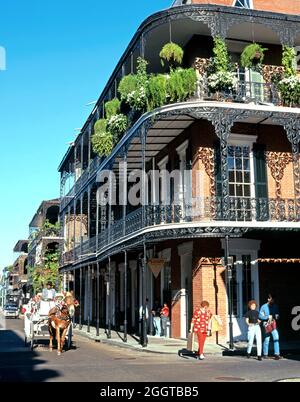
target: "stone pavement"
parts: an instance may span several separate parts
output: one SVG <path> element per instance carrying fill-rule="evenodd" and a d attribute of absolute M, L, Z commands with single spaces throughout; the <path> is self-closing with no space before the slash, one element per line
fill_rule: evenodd
<path fill-rule="evenodd" d="M 192 353 L 186 350 L 187 341 L 183 339 L 178 339 L 161 337 L 149 336 L 148 334 L 148 343 L 146 347 L 142 347 L 139 342 L 139 337 L 134 335 L 127 335 L 127 342 L 124 342 L 124 333 L 111 330 L 111 338 L 108 339 L 104 329 L 100 327 L 100 334 L 98 338 L 96 335 L 96 328 L 91 326 L 89 334 L 87 331 L 87 326 L 83 325 L 81 331 L 78 324 L 73 331 L 75 340 L 77 335 L 85 337 L 97 342 L 113 345 L 117 347 L 134 349 L 134 350 L 142 352 L 165 354 L 183 354 L 191 355 Z M 246 355 L 247 342 L 236 342 L 234 345 L 234 351 L 230 350 L 228 345 L 223 345 L 206 342 L 205 347 L 205 354 L 210 355 L 222 356 L 227 355 Z M 281 342 L 281 349 L 283 354 L 295 353 L 300 354 L 300 342 Z M 270 347 L 270 355 L 272 352 L 272 341 Z M 197 341 L 194 346 L 197 351 Z M 255 345 L 253 348 L 253 353 L 255 353 Z"/>

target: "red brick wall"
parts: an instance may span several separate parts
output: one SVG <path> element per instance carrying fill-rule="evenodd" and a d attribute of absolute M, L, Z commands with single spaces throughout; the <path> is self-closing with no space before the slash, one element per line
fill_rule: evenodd
<path fill-rule="evenodd" d="M 220 263 L 220 258 L 222 254 L 220 239 L 201 239 L 194 241 L 193 272 L 193 307 L 196 308 L 203 300 L 207 300 L 210 304 L 210 309 L 213 314 L 218 314 L 222 318 L 223 324 L 222 331 L 219 332 L 217 340 L 216 338 L 216 334 L 208 340 L 212 342 L 218 341 L 225 342 L 227 337 L 226 335 L 227 321 L 227 298 L 225 276 L 225 272 L 224 268 Z"/>
<path fill-rule="evenodd" d="M 299 14 L 300 12 L 300 0 L 253 0 L 254 9 L 259 10 L 276 12 L 280 13 Z M 213 4 L 225 6 L 233 6 L 233 0 L 192 0 L 192 3 L 197 4 Z"/>
<path fill-rule="evenodd" d="M 172 271 L 171 275 L 172 285 L 172 290 L 173 296 L 175 296 L 177 292 L 181 289 L 181 262 L 180 257 L 178 254 L 178 246 L 177 242 L 172 242 L 171 259 L 171 267 Z M 171 336 L 175 338 L 180 338 L 180 297 L 174 297 L 173 298 L 171 309 Z"/>

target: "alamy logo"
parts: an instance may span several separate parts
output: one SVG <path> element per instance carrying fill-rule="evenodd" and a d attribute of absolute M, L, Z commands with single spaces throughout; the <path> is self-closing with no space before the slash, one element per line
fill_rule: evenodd
<path fill-rule="evenodd" d="M 295 306 L 292 310 L 292 315 L 296 317 L 292 320 L 292 324 L 291 325 L 293 330 L 295 331 L 299 331 L 300 329 L 300 306 Z"/>
<path fill-rule="evenodd" d="M 0 71 L 5 71 L 6 69 L 6 52 L 5 48 L 0 46 Z"/>

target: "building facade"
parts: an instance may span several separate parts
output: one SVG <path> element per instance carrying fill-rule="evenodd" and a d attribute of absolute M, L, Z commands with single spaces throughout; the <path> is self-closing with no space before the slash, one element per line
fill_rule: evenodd
<path fill-rule="evenodd" d="M 59 252 L 59 250 L 64 240 L 60 237 L 59 216 L 59 211 L 60 199 L 44 200 L 34 215 L 29 225 L 29 238 L 27 262 L 28 268 L 29 271 L 39 270 L 45 270 L 45 262 L 49 256 Z M 28 289 L 32 294 L 32 281 L 30 272 L 28 272 L 29 276 L 28 285 Z M 41 276 L 43 276 L 44 272 L 41 272 Z"/>
<path fill-rule="evenodd" d="M 13 290 L 14 294 L 18 297 L 18 303 L 21 305 L 26 303 L 26 299 L 28 299 L 28 291 L 27 287 L 28 273 L 28 240 L 19 240 L 14 247 L 13 251 L 14 251 L 16 257 L 13 266 L 12 274 L 14 275 L 14 279 Z"/>
<path fill-rule="evenodd" d="M 228 1 L 175 2 L 173 8 L 151 15 L 139 28 L 124 53 L 80 133 L 65 155 L 60 165 L 61 181 L 60 217 L 64 239 L 60 266 L 67 287 L 73 289 L 81 304 L 77 320 L 88 325 L 138 331 L 139 308 L 148 299 L 151 306 L 157 301 L 169 304 L 171 312 L 171 337 L 186 338 L 193 310 L 204 298 L 210 302 L 211 310 L 222 317 L 224 325 L 222 330 L 212 341 L 229 341 L 229 314 L 233 321 L 234 340 L 246 339 L 246 329 L 243 318 L 249 300 L 255 298 L 259 304 L 265 303 L 268 292 L 276 293 L 282 316 L 283 338 L 294 339 L 296 335 L 290 325 L 292 308 L 299 303 L 297 292 L 300 256 L 297 246 L 300 226 L 299 105 L 285 106 L 271 78 L 282 70 L 282 46 L 290 48 L 300 46 L 300 21 L 297 2 L 282 2 L 254 1 L 247 7 Z M 95 123 L 105 114 L 104 103 L 118 96 L 117 89 L 122 77 L 135 72 L 139 57 L 148 60 L 148 73 L 165 73 L 159 59 L 160 49 L 168 42 L 178 43 L 184 50 L 183 67 L 196 69 L 199 80 L 195 94 L 182 102 L 168 102 L 135 118 L 129 114 L 130 126 L 108 156 L 100 157 L 93 151 L 92 142 Z M 207 88 L 207 63 L 212 56 L 215 37 L 224 40 L 235 67 L 236 81 L 234 90 L 213 92 Z M 140 183 L 146 183 L 151 176 L 151 186 L 141 186 L 138 202 L 134 205 L 121 202 L 99 205 L 100 175 L 107 170 L 115 174 L 108 178 L 108 200 L 112 201 L 115 187 L 120 202 L 120 188 L 137 169 L 141 171 Z M 255 42 L 268 49 L 259 72 L 238 65 L 244 47 Z M 179 172 L 179 182 L 165 186 L 168 174 L 175 171 Z M 233 265 L 229 266 L 227 257 L 232 257 Z M 129 183 L 126 194 L 133 188 Z"/>

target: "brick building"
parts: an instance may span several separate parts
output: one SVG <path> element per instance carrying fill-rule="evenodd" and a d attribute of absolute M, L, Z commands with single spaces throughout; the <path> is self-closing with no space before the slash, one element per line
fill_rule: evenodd
<path fill-rule="evenodd" d="M 300 226 L 299 105 L 285 106 L 271 77 L 282 70 L 282 46 L 295 47 L 300 45 L 299 2 L 295 1 L 176 1 L 170 9 L 154 14 L 144 21 L 130 42 L 80 133 L 65 155 L 59 167 L 61 174 L 61 201 L 60 218 L 64 225 L 65 246 L 61 258 L 61 270 L 69 286 L 80 300 L 79 323 L 134 331 L 138 330 L 139 308 L 148 297 L 151 306 L 157 299 L 160 303 L 167 302 L 171 308 L 171 337 L 186 338 L 193 309 L 204 299 L 209 300 L 212 311 L 220 315 L 225 323 L 223 329 L 213 341 L 229 341 L 229 305 L 232 309 L 234 340 L 245 339 L 246 329 L 243 316 L 249 300 L 254 298 L 262 305 L 269 291 L 276 293 L 282 316 L 282 338 L 293 339 L 298 335 L 290 329 L 292 307 L 299 304 L 298 293 L 300 252 L 297 246 Z M 183 102 L 170 103 L 138 116 L 128 115 L 131 125 L 107 157 L 99 157 L 93 150 L 91 141 L 96 121 L 104 115 L 104 103 L 118 95 L 117 88 L 122 77 L 135 72 L 138 56 L 147 59 L 149 73 L 164 73 L 159 58 L 160 49 L 170 40 L 184 48 L 183 68 L 194 67 L 200 77 L 197 92 Z M 146 186 L 141 188 L 141 201 L 135 207 L 123 204 L 100 206 L 97 202 L 97 192 L 100 186 L 99 174 L 107 169 L 116 173 L 116 187 L 136 169 L 142 169 L 142 184 L 151 170 L 159 171 L 159 177 L 151 188 L 149 198 L 146 203 Z M 214 93 L 205 85 L 208 78 L 207 61 L 213 54 L 213 40 L 216 36 L 224 39 L 235 67 L 236 85 L 234 91 Z M 260 71 L 239 66 L 240 56 L 245 46 L 255 41 L 267 49 Z M 167 172 L 180 171 L 178 187 L 173 183 L 166 190 L 164 185 Z M 224 265 L 225 253 L 233 258 L 233 267 Z M 126 162 L 127 172 L 119 169 L 119 162 Z M 109 198 L 113 192 L 111 184 Z"/>

